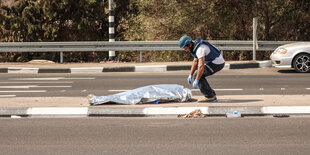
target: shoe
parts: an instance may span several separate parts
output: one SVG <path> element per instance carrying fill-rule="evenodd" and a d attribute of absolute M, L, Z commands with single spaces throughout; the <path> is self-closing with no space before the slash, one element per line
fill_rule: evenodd
<path fill-rule="evenodd" d="M 211 98 L 205 98 L 197 101 L 200 102 L 213 102 L 217 101 L 217 97 L 215 96 Z"/>

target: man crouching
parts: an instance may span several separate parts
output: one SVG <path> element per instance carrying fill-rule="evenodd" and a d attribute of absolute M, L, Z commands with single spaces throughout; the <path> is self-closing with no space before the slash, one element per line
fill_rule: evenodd
<path fill-rule="evenodd" d="M 193 83 L 193 88 L 197 88 L 197 86 L 198 86 L 201 92 L 205 97 L 204 99 L 197 101 L 200 102 L 213 102 L 217 101 L 216 93 L 215 92 L 210 86 L 206 78 L 207 77 L 223 69 L 225 65 L 225 61 L 220 51 L 206 40 L 202 40 L 198 38 L 193 42 L 191 38 L 187 36 L 182 36 L 179 41 L 178 43 L 179 47 L 183 49 L 187 52 L 191 54 L 194 58 L 191 68 L 191 70 L 187 80 L 188 84 L 191 85 L 193 76 L 194 73 L 194 77 L 195 81 Z"/>

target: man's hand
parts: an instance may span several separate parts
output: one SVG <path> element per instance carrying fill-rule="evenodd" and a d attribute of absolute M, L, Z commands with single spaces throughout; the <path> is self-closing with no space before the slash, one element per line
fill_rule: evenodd
<path fill-rule="evenodd" d="M 189 75 L 187 79 L 188 84 L 191 85 L 192 79 L 192 75 Z"/>
<path fill-rule="evenodd" d="M 193 88 L 197 88 L 199 82 L 200 81 L 196 79 L 193 84 Z"/>

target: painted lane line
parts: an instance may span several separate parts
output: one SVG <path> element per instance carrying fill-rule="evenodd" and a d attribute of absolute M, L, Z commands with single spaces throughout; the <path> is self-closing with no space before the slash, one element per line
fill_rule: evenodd
<path fill-rule="evenodd" d="M 66 92 L 66 90 L 62 90 L 59 92 Z"/>
<path fill-rule="evenodd" d="M 43 80 L 41 81 L 46 80 L 46 81 L 53 80 L 58 80 L 64 78 L 62 77 L 55 77 L 53 78 L 11 78 L 8 80 Z"/>
<path fill-rule="evenodd" d="M 130 90 L 107 90 L 110 92 L 123 92 L 128 91 Z"/>
<path fill-rule="evenodd" d="M 237 89 L 213 89 L 216 91 L 243 91 L 243 89 L 239 88 Z M 193 91 L 200 91 L 200 89 L 190 89 Z"/>
<path fill-rule="evenodd" d="M 68 88 L 73 86 L 44 86 L 30 85 L 25 85 L 23 86 L 0 86 L 0 90 L 1 88 L 4 89 L 2 88 L 11 89 L 20 89 L 18 88 L 22 89 L 37 88 Z"/>
<path fill-rule="evenodd" d="M 244 89 L 213 89 L 216 91 L 241 91 Z M 107 90 L 110 92 L 121 92 L 128 91 L 130 90 Z M 191 89 L 191 91 L 201 91 L 198 89 Z"/>
<path fill-rule="evenodd" d="M 62 79 L 75 80 L 92 80 L 96 78 L 94 77 L 84 77 L 86 78 L 80 77 L 82 78 L 60 78 Z"/>
<path fill-rule="evenodd" d="M 14 97 L 16 97 L 16 95 L 0 95 L 0 99 L 1 98 Z"/>
<path fill-rule="evenodd" d="M 28 89 L 32 86 L 27 85 L 29 86 L 26 85 L 24 86 L 0 86 L 0 88 L 5 89 Z"/>
<path fill-rule="evenodd" d="M 241 91 L 245 90 L 241 88 L 238 88 L 234 89 L 213 89 L 216 91 Z M 107 91 L 114 92 L 121 92 L 128 91 L 131 89 L 127 90 L 109 90 Z M 191 91 L 200 91 L 200 89 L 191 89 Z M 265 89 L 263 88 L 259 88 L 260 91 L 263 91 Z M 282 90 L 286 90 L 286 88 L 279 88 Z M 310 88 L 305 88 L 306 90 L 310 90 Z"/>
<path fill-rule="evenodd" d="M 45 90 L 26 90 L 24 91 L 20 90 L 16 90 L 14 91 L 0 91 L 0 93 L 39 93 L 48 92 Z"/>
<path fill-rule="evenodd" d="M 41 81 L 46 80 L 46 81 L 51 80 L 55 80 L 53 81 L 62 80 L 92 80 L 96 78 L 92 77 L 80 77 L 74 78 L 58 77 L 54 77 L 52 78 L 11 78 L 8 80 L 43 80 Z"/>
<path fill-rule="evenodd" d="M 51 82 L 44 81 L 41 81 L 37 82 L 0 82 L 1 85 L 2 83 L 9 84 L 21 84 L 25 83 L 34 84 L 42 83 L 51 84 L 71 84 L 74 82 L 72 81 L 66 81 L 60 82 L 62 81 L 57 82 L 59 81 Z"/>
<path fill-rule="evenodd" d="M 88 107 L 66 107 L 56 108 L 58 107 L 53 108 L 49 107 L 50 108 L 38 107 L 36 108 L 30 108 L 27 110 L 27 114 L 30 115 L 87 115 L 88 111 Z"/>
<path fill-rule="evenodd" d="M 69 88 L 73 86 L 33 86 L 31 87 L 40 88 Z"/>
<path fill-rule="evenodd" d="M 243 89 L 241 88 L 238 88 L 234 89 L 213 89 L 216 91 L 243 91 Z"/>

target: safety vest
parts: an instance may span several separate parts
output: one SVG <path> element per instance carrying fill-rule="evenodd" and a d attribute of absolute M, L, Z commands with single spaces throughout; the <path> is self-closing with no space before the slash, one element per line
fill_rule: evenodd
<path fill-rule="evenodd" d="M 195 46 L 192 52 L 190 53 L 193 57 L 198 59 L 197 54 L 196 56 L 196 52 L 198 48 L 201 44 L 205 44 L 206 45 L 210 48 L 210 52 L 209 54 L 205 56 L 205 61 L 206 63 L 211 62 L 216 59 L 216 58 L 220 56 L 221 53 L 220 50 L 219 50 L 207 41 L 205 40 L 203 40 L 199 38 L 197 38 L 194 43 L 194 47 Z"/>

